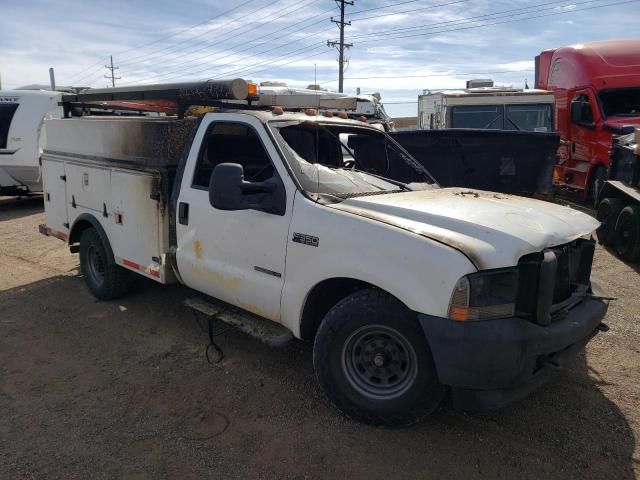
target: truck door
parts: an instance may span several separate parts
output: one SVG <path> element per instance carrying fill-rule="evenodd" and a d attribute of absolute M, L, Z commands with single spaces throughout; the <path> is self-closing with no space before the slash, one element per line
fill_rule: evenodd
<path fill-rule="evenodd" d="M 274 178 L 281 182 L 287 174 L 278 158 L 278 154 L 262 123 L 252 116 L 232 113 L 218 114 L 212 113 L 205 117 L 196 135 L 183 176 L 177 209 L 177 264 L 183 283 L 197 290 L 277 322 L 280 318 L 280 301 L 285 272 L 285 257 L 289 225 L 291 220 L 293 192 L 290 186 L 287 195 L 287 207 L 284 216 L 256 210 L 227 211 L 216 209 L 209 204 L 208 186 L 212 171 L 219 163 L 236 163 L 243 166 L 245 180 L 256 182 Z"/>
<path fill-rule="evenodd" d="M 576 162 L 589 162 L 593 156 L 592 153 L 596 133 L 595 132 L 596 118 L 597 110 L 594 98 L 586 91 L 580 91 L 575 94 L 570 105 L 570 158 Z"/>

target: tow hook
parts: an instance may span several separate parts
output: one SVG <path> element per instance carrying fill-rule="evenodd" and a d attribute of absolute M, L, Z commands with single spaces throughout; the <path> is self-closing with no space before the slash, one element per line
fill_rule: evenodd
<path fill-rule="evenodd" d="M 597 327 L 598 330 L 602 332 L 606 332 L 609 331 L 609 326 L 606 324 L 602 322 Z"/>

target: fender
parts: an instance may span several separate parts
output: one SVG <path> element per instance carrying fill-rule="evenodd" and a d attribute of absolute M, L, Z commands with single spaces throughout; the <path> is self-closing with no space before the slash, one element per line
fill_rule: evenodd
<path fill-rule="evenodd" d="M 80 250 L 78 244 L 80 240 L 82 232 L 88 228 L 92 227 L 97 231 L 110 259 L 116 261 L 107 235 L 99 220 L 89 213 L 81 213 L 76 219 L 71 227 L 68 242 L 70 247 L 71 253 L 76 253 Z"/>

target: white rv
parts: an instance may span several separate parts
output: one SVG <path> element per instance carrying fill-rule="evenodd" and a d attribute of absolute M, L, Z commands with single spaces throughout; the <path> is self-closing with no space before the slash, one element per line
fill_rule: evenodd
<path fill-rule="evenodd" d="M 472 80 L 467 82 L 467 88 L 463 90 L 424 91 L 418 98 L 418 129 L 468 128 L 479 129 L 510 130 L 545 132 L 553 132 L 553 109 L 554 97 L 552 92 L 533 89 L 526 90 L 507 87 L 496 87 L 491 80 Z"/>
<path fill-rule="evenodd" d="M 40 157 L 46 137 L 43 127 L 43 122 L 45 117 L 51 118 L 62 117 L 63 113 L 62 109 L 58 104 L 62 94 L 58 92 L 39 90 L 12 90 L 0 91 L 0 169 L 4 174 L 0 180 L 0 194 L 15 194 L 15 192 L 37 192 L 42 191 L 42 185 L 40 171 Z M 5 181 L 12 182 L 5 189 Z"/>

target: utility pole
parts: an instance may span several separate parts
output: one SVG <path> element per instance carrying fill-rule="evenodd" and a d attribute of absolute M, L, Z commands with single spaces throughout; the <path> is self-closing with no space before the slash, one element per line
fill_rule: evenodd
<path fill-rule="evenodd" d="M 353 46 L 353 44 L 344 44 L 344 30 L 345 26 L 350 26 L 351 22 L 344 22 L 345 12 L 345 5 L 354 5 L 354 1 L 340 0 L 335 0 L 336 4 L 340 7 L 340 20 L 337 20 L 332 17 L 330 21 L 338 25 L 340 32 L 340 41 L 327 41 L 327 46 L 333 47 L 337 47 L 339 52 L 339 57 L 338 61 L 339 65 L 339 92 L 343 93 L 344 69 L 345 62 L 344 53 L 345 48 L 349 48 Z"/>
<path fill-rule="evenodd" d="M 110 67 L 109 65 L 105 65 L 106 69 L 110 70 L 110 74 L 104 76 L 105 78 L 110 79 L 111 79 L 112 87 L 113 89 L 115 86 L 115 80 L 118 80 L 122 78 L 120 77 L 116 77 L 115 74 L 115 70 L 119 70 L 119 67 L 114 67 L 113 61 L 113 57 L 111 55 L 110 58 Z"/>

